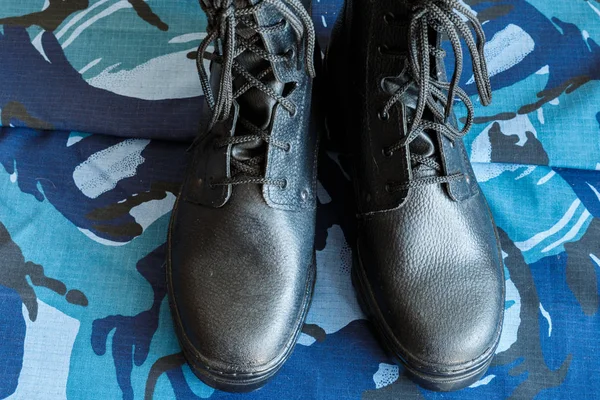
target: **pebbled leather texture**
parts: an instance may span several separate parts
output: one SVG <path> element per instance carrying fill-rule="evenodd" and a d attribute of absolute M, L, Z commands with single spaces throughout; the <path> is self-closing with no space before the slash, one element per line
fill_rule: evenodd
<path fill-rule="evenodd" d="M 401 50 L 408 48 L 407 26 L 392 27 L 384 21 L 387 13 L 409 17 L 409 4 L 403 1 L 347 0 L 335 26 L 326 60 L 329 86 L 328 128 L 333 141 L 350 143 L 346 149 L 352 157 L 357 208 L 357 261 L 354 267 L 361 282 L 359 294 L 388 348 L 424 386 L 437 390 L 452 390 L 466 386 L 483 373 L 490 361 L 500 337 L 504 306 L 504 271 L 493 218 L 476 181 L 462 141 L 457 139 L 453 144 L 443 135 L 436 134 L 423 138 L 422 144 L 434 151 L 446 174 L 464 173 L 465 179 L 448 183 L 420 186 L 391 194 L 384 189 L 387 180 L 407 182 L 413 175 L 405 147 L 391 157 L 382 155 L 381 148 L 405 133 L 416 103 L 417 91 L 410 88 L 392 110 L 389 121 L 382 121 L 376 116 L 391 94 L 386 86 L 403 81 L 404 68 L 400 57 L 383 59 L 377 48 L 388 43 Z M 434 71 L 442 80 L 445 76 L 442 65 L 433 66 Z M 420 170 L 420 176 L 432 174 L 431 170 Z M 453 115 L 451 123 L 457 123 Z"/>
<path fill-rule="evenodd" d="M 316 186 L 317 170 L 316 166 L 317 152 L 317 127 L 315 123 L 316 119 L 311 117 L 311 105 L 313 86 L 312 80 L 305 72 L 303 67 L 306 56 L 304 52 L 304 46 L 294 46 L 290 47 L 290 43 L 295 44 L 292 29 L 288 29 L 280 32 L 262 34 L 265 45 L 272 53 L 284 53 L 291 50 L 297 54 L 297 63 L 277 63 L 273 65 L 275 75 L 280 82 L 297 82 L 290 90 L 288 98 L 299 106 L 296 115 L 291 115 L 277 105 L 275 108 L 271 136 L 276 140 L 290 144 L 290 151 L 282 152 L 271 145 L 267 157 L 267 176 L 275 178 L 283 177 L 287 183 L 284 188 L 269 186 L 262 187 L 265 199 L 272 207 L 290 210 L 295 210 L 316 207 Z M 257 18 L 260 24 L 265 25 L 276 24 L 281 17 L 273 13 L 265 12 L 259 14 Z M 316 48 L 316 64 L 320 63 L 320 51 Z M 310 1 L 304 1 L 305 6 L 310 10 Z M 321 69 L 317 64 L 317 70 Z"/>
<path fill-rule="evenodd" d="M 297 52 L 298 64 L 284 66 L 272 63 L 277 73 L 265 82 L 276 93 L 286 93 L 286 86 L 293 85 L 293 90 L 287 90 L 287 97 L 297 105 L 297 113 L 293 116 L 264 93 L 251 88 L 235 101 L 229 119 L 217 123 L 194 147 L 191 163 L 171 218 L 168 246 L 167 274 L 169 295 L 176 328 L 184 353 L 194 372 L 209 385 L 230 391 L 246 391 L 258 388 L 280 368 L 290 355 L 304 322 L 312 294 L 315 278 L 314 240 L 316 211 L 316 164 L 318 132 L 312 113 L 313 81 L 304 69 L 305 54 Z M 259 149 L 266 153 L 265 178 L 286 180 L 285 188 L 271 189 L 266 185 L 250 183 L 222 186 L 210 186 L 211 180 L 229 177 L 230 157 L 242 160 L 252 156 Z M 242 143 L 219 148 L 213 144 L 241 128 L 237 121 L 241 116 L 266 131 L 273 140 L 292 144 L 288 150 L 265 143 Z M 291 32 L 278 35 L 261 34 L 263 45 L 270 51 L 296 45 Z M 282 17 L 267 4 L 254 15 L 256 22 L 267 25 L 281 21 Z M 249 70 L 264 69 L 265 61 L 242 55 L 237 60 Z M 243 85 L 243 79 L 233 84 Z"/>
<path fill-rule="evenodd" d="M 429 185 L 413 189 L 403 207 L 397 210 L 360 216 L 358 222 L 359 239 L 358 247 L 361 263 L 369 280 L 371 290 L 378 301 L 377 305 L 388 327 L 394 334 L 397 354 L 424 368 L 439 371 L 450 371 L 470 363 L 493 350 L 499 337 L 504 305 L 504 279 L 493 224 L 484 197 L 480 194 L 460 202 L 451 199 L 441 185 Z"/>
<path fill-rule="evenodd" d="M 223 207 L 215 209 L 180 200 L 176 208 L 170 235 L 170 290 L 176 309 L 175 319 L 185 334 L 183 342 L 206 366 L 224 373 L 250 374 L 267 370 L 278 362 L 295 342 L 295 338 L 303 323 L 301 316 L 307 300 L 307 287 L 312 287 L 313 247 L 315 211 L 291 212 L 272 208 L 265 203 L 258 185 L 241 185 L 235 189 L 230 201 Z M 183 187 L 183 194 L 189 189 L 187 185 Z"/>
<path fill-rule="evenodd" d="M 292 49 L 295 53 L 297 62 L 271 63 L 276 79 L 265 82 L 275 93 L 282 94 L 285 89 L 285 84 L 289 84 L 287 99 L 297 104 L 297 113 L 292 115 L 267 95 L 253 88 L 237 100 L 240 114 L 260 127 L 269 131 L 272 140 L 290 145 L 289 152 L 275 146 L 268 146 L 266 158 L 266 179 L 285 179 L 286 187 L 264 186 L 263 191 L 265 201 L 273 207 L 288 210 L 297 210 L 316 207 L 316 193 L 318 130 L 316 119 L 312 117 L 313 81 L 306 73 L 303 67 L 306 56 L 303 46 L 297 45 L 293 31 L 289 27 L 282 32 L 260 34 L 266 49 L 275 54 L 282 54 Z M 231 149 L 214 149 L 214 141 L 225 136 L 232 124 L 231 115 L 229 120 L 219 122 L 201 140 L 196 158 L 201 159 L 223 158 L 222 154 L 232 155 Z M 230 162 L 223 162 L 205 163 L 205 167 L 198 168 L 195 179 L 204 183 L 230 176 Z M 224 205 L 231 193 L 227 190 L 217 190 L 210 195 L 194 196 L 194 200 L 201 204 L 217 207 Z M 260 25 L 273 25 L 282 19 L 281 14 L 266 5 L 255 17 Z M 250 56 L 243 55 L 239 58 L 242 64 L 248 64 L 251 69 L 260 69 L 256 65 L 262 65 Z M 315 52 L 315 64 L 321 63 L 319 48 Z M 218 79 L 211 79 L 215 92 L 218 92 Z M 233 154 L 238 155 L 244 146 L 236 145 Z M 241 78 L 236 81 L 238 87 L 244 84 L 245 80 Z M 213 64 L 215 69 L 219 64 Z"/>

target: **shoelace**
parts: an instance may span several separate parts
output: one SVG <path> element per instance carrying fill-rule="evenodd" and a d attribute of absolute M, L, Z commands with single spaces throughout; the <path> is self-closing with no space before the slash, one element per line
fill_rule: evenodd
<path fill-rule="evenodd" d="M 484 52 L 485 36 L 482 26 L 470 10 L 457 0 L 421 0 L 413 7 L 409 30 L 409 40 L 411 44 L 409 48 L 407 61 L 411 80 L 397 90 L 390 98 L 379 115 L 382 120 L 389 118 L 389 111 L 408 89 L 412 83 L 416 83 L 419 89 L 418 100 L 414 118 L 405 137 L 383 151 L 389 156 L 403 147 L 409 148 L 410 143 L 426 130 L 439 132 L 452 142 L 463 137 L 471 128 L 474 110 L 473 105 L 466 93 L 458 86 L 463 66 L 463 54 L 460 38 L 464 39 L 471 55 L 474 77 L 482 105 L 489 105 L 492 94 Z M 440 33 L 447 33 L 455 55 L 455 62 L 453 76 L 449 83 L 443 82 L 431 77 L 430 55 L 436 58 L 445 58 L 445 51 L 429 44 L 429 27 Z M 447 176 L 439 176 L 416 179 L 406 183 L 391 183 L 385 188 L 389 191 L 396 191 L 425 185 L 443 183 L 464 179 L 463 174 L 454 174 Z M 466 121 L 460 130 L 448 123 L 455 97 L 459 98 L 465 105 L 467 109 Z M 411 161 L 419 166 L 424 165 L 443 173 L 443 167 L 434 159 L 416 154 L 410 154 Z M 427 108 L 442 123 L 425 120 L 424 115 Z M 476 42 L 468 25 L 461 18 L 461 14 L 471 23 L 475 32 Z"/>
<path fill-rule="evenodd" d="M 267 86 L 262 79 L 274 73 L 271 66 L 253 76 L 235 59 L 245 51 L 250 51 L 270 63 L 291 62 L 299 52 L 291 48 L 283 54 L 272 54 L 255 43 L 260 40 L 260 33 L 273 33 L 284 29 L 288 23 L 296 34 L 298 47 L 305 36 L 305 68 L 310 77 L 315 77 L 313 55 L 316 39 L 311 17 L 299 0 L 263 0 L 254 5 L 242 8 L 236 7 L 234 0 L 210 0 L 206 2 L 199 0 L 208 18 L 207 35 L 198 48 L 197 65 L 204 94 L 213 114 L 209 126 L 209 130 L 218 122 L 228 118 L 234 101 L 248 90 L 254 87 L 271 97 L 292 115 L 296 115 L 296 105 Z M 286 183 L 285 179 L 268 179 L 263 176 L 262 166 L 266 157 L 263 154 L 244 161 L 231 158 L 231 178 L 213 182 L 212 186 L 245 184 L 251 183 L 284 187 Z M 261 141 L 286 151 L 290 151 L 290 144 L 276 141 L 265 131 L 240 116 L 237 121 L 251 134 L 233 136 L 214 144 L 218 147 L 223 147 L 252 142 Z M 270 5 L 282 14 L 283 18 L 278 23 L 268 26 L 259 26 L 251 16 L 267 5 Z M 221 64 L 218 95 L 213 94 L 209 79 L 209 73 L 204 65 L 203 58 Z M 234 75 L 242 76 L 246 83 L 234 91 Z M 250 39 L 242 36 L 237 32 L 241 25 L 244 29 L 255 33 Z M 215 46 L 215 53 L 208 53 L 207 49 L 212 42 Z"/>

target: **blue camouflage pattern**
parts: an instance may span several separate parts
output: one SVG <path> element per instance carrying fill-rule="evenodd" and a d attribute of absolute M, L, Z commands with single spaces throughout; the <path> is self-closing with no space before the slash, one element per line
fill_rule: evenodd
<path fill-rule="evenodd" d="M 196 70 L 194 52 L 205 34 L 206 20 L 196 0 L 25 0 L 0 3 L 0 399 L 215 399 L 240 397 L 215 390 L 201 383 L 184 363 L 170 317 L 164 278 L 165 241 L 169 216 L 185 170 L 188 143 L 199 131 L 205 106 Z M 503 332 L 492 366 L 482 379 L 463 391 L 442 394 L 425 391 L 410 381 L 378 344 L 356 300 L 350 276 L 354 227 L 345 217 L 352 195 L 346 158 L 330 151 L 321 154 L 318 186 L 317 279 L 313 303 L 294 354 L 276 378 L 260 390 L 243 396 L 248 399 L 533 399 L 600 399 L 600 317 L 599 313 L 600 239 L 600 6 L 599 0 L 468 0 L 467 4 L 482 22 L 488 41 L 485 49 L 494 95 L 491 107 L 480 106 L 471 73 L 464 72 L 461 83 L 476 105 L 476 124 L 464 140 L 476 174 L 498 224 L 504 259 L 507 291 Z M 326 46 L 342 0 L 317 0 L 313 6 L 314 23 L 322 48 Z M 458 117 L 465 115 L 463 104 L 455 103 Z M 448 52 L 447 65 L 453 65 L 452 53 Z"/>

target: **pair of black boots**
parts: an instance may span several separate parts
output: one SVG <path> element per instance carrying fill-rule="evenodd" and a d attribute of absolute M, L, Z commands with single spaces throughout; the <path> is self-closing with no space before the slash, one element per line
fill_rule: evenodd
<path fill-rule="evenodd" d="M 457 86 L 463 67 L 462 39 L 471 55 L 473 75 L 483 104 L 490 102 L 491 94 L 483 50 L 485 38 L 480 23 L 459 0 L 347 0 L 335 26 L 322 74 L 318 48 L 308 6 L 299 0 L 200 0 L 208 19 L 207 37 L 199 48 L 198 65 L 205 95 L 211 111 L 209 127 L 194 143 L 192 161 L 173 212 L 169 233 L 167 269 L 169 295 L 176 328 L 186 359 L 198 377 L 213 387 L 229 391 L 249 391 L 264 385 L 291 355 L 309 308 L 316 276 L 314 246 L 318 134 L 319 114 L 325 112 L 330 138 L 352 154 L 357 211 L 357 239 L 353 275 L 354 286 L 385 347 L 403 364 L 408 374 L 424 387 L 435 390 L 456 390 L 477 381 L 488 368 L 500 337 L 504 306 L 503 265 L 492 216 L 475 179 L 461 138 L 471 126 L 473 109 L 467 94 Z M 455 62 L 452 78 L 447 80 L 443 65 L 442 34 L 451 40 Z M 458 96 L 468 109 L 466 122 L 459 129 L 451 106 Z M 324 88 L 320 101 L 316 100 L 315 74 Z M 204 61 L 210 61 L 210 76 Z"/>

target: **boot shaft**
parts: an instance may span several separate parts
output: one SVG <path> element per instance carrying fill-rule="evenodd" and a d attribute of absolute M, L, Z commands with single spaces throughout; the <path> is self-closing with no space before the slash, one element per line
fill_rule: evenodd
<path fill-rule="evenodd" d="M 316 46 L 314 31 L 308 10 L 298 0 L 204 1 L 202 5 L 207 13 L 209 22 L 207 38 L 200 47 L 199 56 L 211 60 L 211 82 L 203 62 L 199 59 L 199 68 L 205 94 L 212 111 L 212 122 L 203 137 L 198 140 L 194 165 L 196 184 L 190 196 L 191 201 L 213 207 L 221 207 L 227 203 L 237 184 L 260 184 L 266 203 L 275 208 L 292 209 L 315 208 L 315 169 L 316 130 L 311 125 L 311 102 L 313 94 L 314 56 Z M 206 54 L 209 43 L 214 44 L 214 53 Z"/>
<path fill-rule="evenodd" d="M 441 99 L 450 92 L 462 94 L 448 85 L 441 50 L 442 35 L 439 31 L 459 29 L 461 15 L 453 7 L 463 7 L 450 0 L 400 1 L 361 1 L 347 0 L 334 28 L 326 62 L 332 99 L 327 103 L 334 105 L 329 112 L 329 128 L 335 132 L 341 126 L 348 126 L 341 134 L 341 139 L 352 144 L 350 151 L 354 156 L 359 208 L 363 212 L 375 212 L 399 207 L 407 197 L 413 181 L 422 180 L 443 183 L 450 197 L 457 201 L 469 198 L 479 191 L 473 175 L 457 124 L 453 113 L 443 118 L 448 104 Z M 429 68 L 427 86 L 437 85 L 432 99 L 420 101 L 424 78 L 419 73 Z M 441 127 L 445 129 L 417 129 L 421 126 Z"/>

